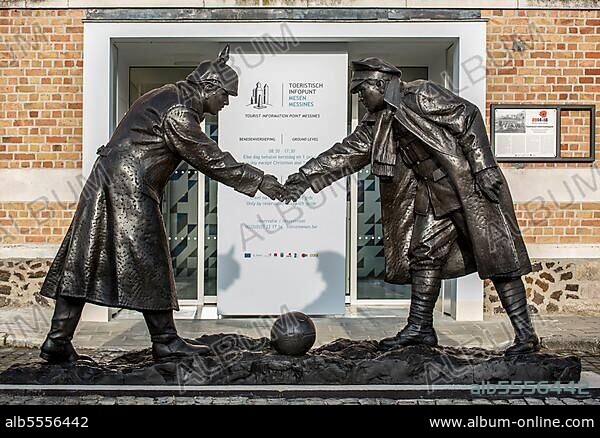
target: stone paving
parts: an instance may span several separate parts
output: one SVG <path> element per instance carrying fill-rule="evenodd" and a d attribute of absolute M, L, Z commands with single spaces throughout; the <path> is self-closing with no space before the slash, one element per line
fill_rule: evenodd
<path fill-rule="evenodd" d="M 343 317 L 313 317 L 317 330 L 316 347 L 339 338 L 360 339 L 377 339 L 395 334 L 406 322 L 408 309 L 404 308 L 360 308 Z M 512 341 L 513 335 L 508 318 L 504 315 L 489 317 L 482 321 L 456 321 L 447 316 L 435 313 L 435 325 L 441 345 L 492 348 L 501 348 Z M 150 346 L 150 340 L 145 323 L 138 312 L 133 312 L 134 319 L 119 318 L 105 323 L 81 321 L 73 343 L 81 348 L 132 350 Z M 556 350 L 561 348 L 576 349 L 600 354 L 600 319 L 596 316 L 544 316 L 534 317 L 537 332 L 551 349 Z M 52 311 L 38 306 L 29 308 L 0 310 L 0 346 L 14 346 L 37 347 L 41 344 L 48 330 Z M 274 318 L 228 318 L 219 320 L 182 319 L 175 321 L 181 336 L 194 338 L 203 334 L 222 333 L 236 333 L 254 337 L 269 336 Z"/>
<path fill-rule="evenodd" d="M 545 398 L 541 399 L 527 398 L 503 400 L 467 399 L 402 399 L 380 398 L 269 398 L 229 397 L 180 397 L 176 396 L 162 397 L 144 397 L 122 396 L 113 397 L 99 396 L 64 397 L 14 396 L 0 394 L 0 405 L 140 405 L 289 405 L 600 405 L 600 398 L 575 399 L 571 398 Z"/>

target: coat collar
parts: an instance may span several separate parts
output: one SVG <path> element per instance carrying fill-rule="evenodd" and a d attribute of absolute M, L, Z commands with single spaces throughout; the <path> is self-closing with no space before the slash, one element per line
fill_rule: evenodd
<path fill-rule="evenodd" d="M 397 111 L 400 105 L 402 98 L 405 93 L 405 87 L 406 83 L 399 78 L 393 78 L 388 84 L 385 91 L 384 98 L 387 105 L 395 112 Z M 364 123 L 372 125 L 377 121 L 378 116 L 381 111 L 375 113 L 367 112 L 363 118 L 362 117 L 361 123 Z"/>
<path fill-rule="evenodd" d="M 178 99 L 180 103 L 186 106 L 186 107 L 195 111 L 204 119 L 203 102 L 203 98 L 198 88 L 198 86 L 188 81 L 179 81 L 175 84 L 178 90 Z"/>
<path fill-rule="evenodd" d="M 399 78 L 395 78 L 390 80 L 385 90 L 384 98 L 385 102 L 395 110 L 397 110 L 399 103 L 402 99 L 405 92 L 405 83 Z"/>

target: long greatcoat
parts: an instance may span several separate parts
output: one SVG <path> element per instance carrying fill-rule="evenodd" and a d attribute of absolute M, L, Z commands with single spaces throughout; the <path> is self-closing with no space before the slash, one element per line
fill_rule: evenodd
<path fill-rule="evenodd" d="M 482 116 L 476 106 L 434 83 L 422 80 L 406 83 L 397 79 L 390 82 L 386 88 L 385 101 L 394 112 L 394 123 L 400 123 L 422 141 L 432 156 L 443 169 L 459 196 L 464 215 L 468 237 L 457 240 L 442 271 L 443 278 L 453 278 L 477 271 L 481 278 L 521 276 L 531 271 L 531 264 L 515 217 L 512 199 L 505 179 L 501 191 L 499 205 L 490 201 L 475 188 L 474 173 L 497 165 L 490 147 Z M 382 218 L 386 269 L 385 280 L 391 283 L 403 284 L 412 282 L 409 267 L 409 250 L 414 222 L 414 202 L 416 191 L 416 181 L 413 173 L 397 156 L 393 178 L 380 178 Z M 313 191 L 318 192 L 337 179 L 355 172 L 371 163 L 375 133 L 373 121 L 377 115 L 368 114 L 352 134 L 317 157 L 308 161 L 301 169 L 310 181 Z"/>
<path fill-rule="evenodd" d="M 98 157 L 80 198 L 72 223 L 44 282 L 41 294 L 52 299 L 61 296 L 81 298 L 88 302 L 107 306 L 142 310 L 163 310 L 178 309 L 174 279 L 168 242 L 160 208 L 160 198 L 171 174 L 183 160 L 210 177 L 250 196 L 256 193 L 263 179 L 263 172 L 253 166 L 237 162 L 229 153 L 221 151 L 216 143 L 202 132 L 200 124 L 203 119 L 203 109 L 198 90 L 191 84 L 183 81 L 149 92 L 136 101 L 117 127 L 109 143 L 98 150 Z"/>

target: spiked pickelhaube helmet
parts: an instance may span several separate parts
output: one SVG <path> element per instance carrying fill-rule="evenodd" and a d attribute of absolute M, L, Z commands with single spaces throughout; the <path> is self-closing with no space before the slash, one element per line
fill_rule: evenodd
<path fill-rule="evenodd" d="M 235 70 L 227 64 L 229 57 L 230 48 L 227 44 L 214 61 L 204 61 L 191 73 L 187 76 L 186 80 L 192 83 L 199 85 L 209 83 L 217 85 L 224 89 L 229 95 L 238 96 L 238 87 L 239 79 Z"/>

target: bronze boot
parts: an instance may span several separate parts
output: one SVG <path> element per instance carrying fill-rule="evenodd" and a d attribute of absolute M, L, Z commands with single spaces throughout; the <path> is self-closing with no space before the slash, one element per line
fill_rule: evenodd
<path fill-rule="evenodd" d="M 59 296 L 56 300 L 55 307 L 50 329 L 45 341 L 41 346 L 40 357 L 51 363 L 65 363 L 74 362 L 78 360 L 92 360 L 87 356 L 79 355 L 75 350 L 71 342 L 82 312 L 85 302 L 81 300 L 63 297 Z"/>
<path fill-rule="evenodd" d="M 540 343 L 531 321 L 527 306 L 527 302 L 525 290 L 522 280 L 518 278 L 507 281 L 494 280 L 494 284 L 501 302 L 509 317 L 515 333 L 515 338 L 514 343 L 505 350 L 505 356 L 511 356 L 532 353 L 540 350 Z"/>
<path fill-rule="evenodd" d="M 192 344 L 179 337 L 176 330 L 172 311 L 167 311 L 147 311 L 143 312 L 146 323 L 151 336 L 153 358 L 158 362 L 166 361 L 178 358 L 196 355 L 206 355 L 210 350 L 209 346 L 198 344 Z"/>
<path fill-rule="evenodd" d="M 438 342 L 437 336 L 433 327 L 433 310 L 439 294 L 441 286 L 441 279 L 440 272 L 436 270 L 419 270 L 412 273 L 412 286 L 410 310 L 407 324 L 396 336 L 382 339 L 379 344 L 386 349 L 410 345 L 423 345 L 436 346 Z"/>

